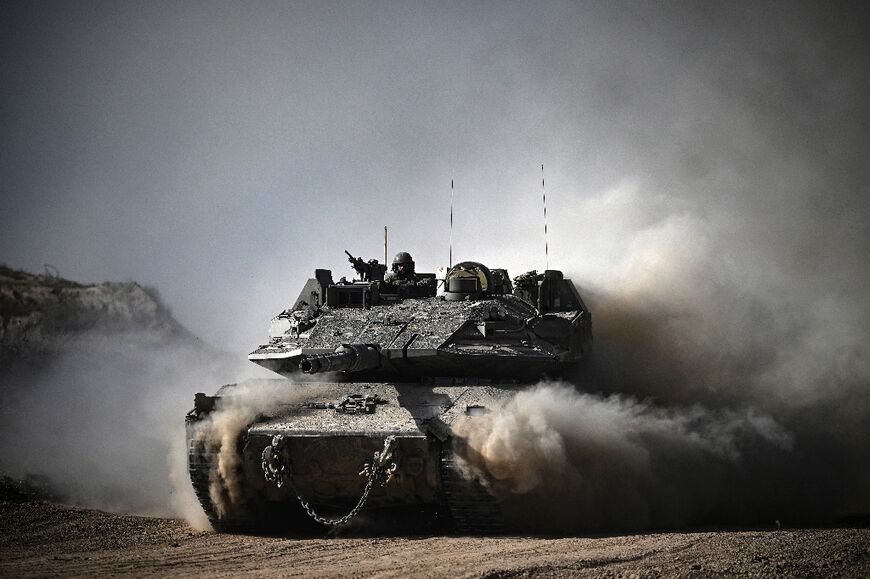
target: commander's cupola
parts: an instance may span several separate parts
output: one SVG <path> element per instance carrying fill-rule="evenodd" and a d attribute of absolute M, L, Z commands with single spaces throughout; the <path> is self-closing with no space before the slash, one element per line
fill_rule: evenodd
<path fill-rule="evenodd" d="M 444 299 L 448 301 L 457 301 L 482 299 L 489 296 L 510 294 L 512 290 L 511 282 L 506 270 L 500 269 L 491 270 L 483 264 L 476 262 L 466 261 L 451 267 L 446 274 L 444 280 Z"/>

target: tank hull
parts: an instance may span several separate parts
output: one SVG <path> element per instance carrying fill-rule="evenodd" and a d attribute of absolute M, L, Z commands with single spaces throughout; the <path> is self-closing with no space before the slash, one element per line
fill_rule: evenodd
<path fill-rule="evenodd" d="M 188 419 L 191 476 L 203 507 L 217 528 L 260 528 L 266 522 L 261 514 L 282 505 L 289 514 L 281 527 L 306 529 L 308 513 L 300 506 L 303 500 L 313 512 L 326 517 L 338 517 L 356 506 L 368 482 L 363 472 L 367 463 L 371 464 L 375 453 L 383 450 L 387 437 L 392 438 L 390 462 L 394 466 L 388 482 L 373 484 L 364 505 L 370 518 L 378 519 L 377 511 L 402 508 L 431 513 L 442 520 L 451 520 L 459 530 L 483 532 L 502 528 L 491 498 L 477 481 L 467 481 L 456 473 L 457 459 L 452 455 L 453 431 L 462 421 L 474 420 L 512 397 L 524 385 L 510 384 L 433 386 L 417 383 L 330 383 L 294 384 L 287 382 L 289 403 L 276 405 L 266 416 L 258 416 L 244 429 L 236 444 L 239 491 L 234 505 L 224 493 L 222 505 L 215 505 L 216 455 L 207 456 L 209 444 L 202 435 L 213 419 L 235 407 L 231 388 L 215 401 L 213 412 Z M 291 473 L 280 487 L 264 475 L 262 452 L 281 436 L 282 450 Z M 340 410 L 339 405 L 354 393 L 377 401 L 372 412 L 355 408 Z M 473 504 L 483 509 L 478 517 L 464 502 L 469 496 L 475 497 Z M 451 510 L 461 507 L 464 511 L 457 522 Z"/>

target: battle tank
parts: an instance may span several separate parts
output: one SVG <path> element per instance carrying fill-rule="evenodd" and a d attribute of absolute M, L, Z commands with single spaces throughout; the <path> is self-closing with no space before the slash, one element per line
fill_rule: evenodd
<path fill-rule="evenodd" d="M 398 276 L 376 260 L 364 261 L 346 252 L 359 277 L 334 281 L 330 270 L 316 269 L 293 304 L 270 321 L 269 341 L 248 355 L 250 360 L 287 378 L 277 382 L 289 394 L 252 418 L 237 436 L 234 449 L 210 442 L 201 434 L 222 405 L 230 404 L 240 385 L 225 385 L 212 397 L 199 392 L 187 419 L 189 471 L 195 492 L 212 525 L 218 530 L 253 529 L 277 523 L 282 528 L 309 529 L 312 521 L 328 526 L 342 526 L 364 511 L 369 522 L 402 510 L 433 517 L 464 533 L 498 533 L 506 530 L 499 503 L 483 483 L 461 469 L 462 442 L 453 431 L 460 421 L 474 420 L 539 379 L 559 377 L 591 350 L 592 317 L 572 282 L 556 270 L 530 271 L 511 280 L 505 269 L 491 269 L 478 262 L 461 262 L 437 274 L 408 272 Z M 232 469 L 233 489 L 223 482 Z M 228 451 L 234 460 L 220 459 Z"/>

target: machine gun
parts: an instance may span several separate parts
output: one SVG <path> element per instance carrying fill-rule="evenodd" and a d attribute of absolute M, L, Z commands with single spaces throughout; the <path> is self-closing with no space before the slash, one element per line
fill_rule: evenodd
<path fill-rule="evenodd" d="M 334 353 L 307 356 L 301 360 L 300 368 L 304 373 L 311 374 L 342 371 L 347 372 L 356 372 L 380 367 L 380 354 L 377 347 L 365 344 L 345 344 L 336 349 Z"/>
<path fill-rule="evenodd" d="M 383 281 L 387 268 L 386 264 L 380 264 L 377 259 L 372 259 L 366 262 L 361 258 L 353 256 L 349 251 L 345 250 L 350 262 L 354 269 L 361 277 L 361 281 Z"/>

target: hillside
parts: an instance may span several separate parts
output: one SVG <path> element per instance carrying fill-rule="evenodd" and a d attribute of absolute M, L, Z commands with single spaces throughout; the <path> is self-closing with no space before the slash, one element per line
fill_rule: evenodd
<path fill-rule="evenodd" d="M 235 378 L 248 361 L 242 356 L 233 356 L 203 342 L 177 322 L 154 290 L 133 282 L 80 283 L 51 275 L 39 275 L 0 266 L 0 474 L 9 476 L 0 481 L 0 495 L 8 499 L 11 480 L 15 495 L 44 492 L 71 504 L 127 512 L 179 515 L 176 503 L 189 486 L 173 487 L 173 479 L 186 483 L 186 477 L 171 475 L 185 470 L 183 419 L 197 391 L 213 391 Z"/>
<path fill-rule="evenodd" d="M 208 348 L 173 318 L 169 310 L 162 302 L 156 290 L 131 282 L 107 282 L 96 284 L 83 284 L 48 274 L 40 275 L 0 265 L 0 370 L 17 361 L 28 363 L 43 362 L 47 356 L 64 352 L 71 342 L 84 335 L 117 339 L 135 335 L 137 343 L 161 343 L 169 340 L 196 343 Z"/>

